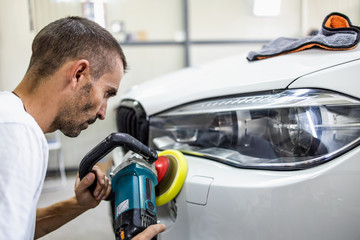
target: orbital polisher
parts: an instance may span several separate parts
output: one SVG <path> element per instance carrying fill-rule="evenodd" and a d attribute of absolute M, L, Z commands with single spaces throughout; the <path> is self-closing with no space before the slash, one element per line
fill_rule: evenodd
<path fill-rule="evenodd" d="M 142 143 L 130 135 L 123 133 L 112 133 L 86 154 L 80 163 L 79 168 L 79 177 L 81 179 L 91 172 L 94 165 L 116 147 L 123 147 L 129 151 L 124 157 L 122 163 L 115 167 L 110 174 L 112 187 L 112 192 L 106 200 L 113 201 L 115 205 L 114 216 L 114 226 L 115 238 L 121 240 L 126 240 L 130 239 L 151 225 L 157 223 L 157 215 L 156 206 L 163 205 L 175 198 L 181 189 L 186 177 L 187 169 L 187 163 L 185 158 L 180 152 L 173 150 L 168 150 L 160 153 L 158 158 L 157 152 Z M 96 186 L 96 180 L 93 185 L 88 188 L 92 193 Z M 158 239 L 155 236 L 153 240 Z"/>

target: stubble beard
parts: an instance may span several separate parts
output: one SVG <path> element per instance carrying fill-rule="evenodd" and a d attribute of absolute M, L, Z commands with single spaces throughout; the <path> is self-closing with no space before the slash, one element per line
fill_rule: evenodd
<path fill-rule="evenodd" d="M 65 101 L 67 102 L 61 106 L 59 112 L 55 118 L 52 125 L 55 129 L 59 129 L 64 135 L 72 138 L 76 137 L 80 134 L 82 130 L 86 129 L 89 125 L 95 122 L 97 118 L 97 116 L 90 118 L 87 116 L 89 111 L 92 107 L 90 100 L 91 84 L 88 84 L 83 87 L 78 95 L 73 99 L 69 101 Z M 85 102 L 83 106 L 80 105 Z M 81 120 L 88 118 L 87 120 Z"/>

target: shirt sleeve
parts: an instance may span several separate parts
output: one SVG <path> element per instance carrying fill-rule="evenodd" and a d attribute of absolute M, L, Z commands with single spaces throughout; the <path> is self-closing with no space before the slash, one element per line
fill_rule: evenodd
<path fill-rule="evenodd" d="M 33 239 L 36 216 L 36 206 L 40 194 L 46 171 L 47 161 L 44 154 L 44 145 L 43 141 L 39 136 L 37 131 L 31 127 L 23 124 L 17 124 L 4 124 L 0 126 L 0 157 L 1 161 L 0 174 L 0 211 L 1 215 L 0 222 L 0 235 L 2 239 Z"/>

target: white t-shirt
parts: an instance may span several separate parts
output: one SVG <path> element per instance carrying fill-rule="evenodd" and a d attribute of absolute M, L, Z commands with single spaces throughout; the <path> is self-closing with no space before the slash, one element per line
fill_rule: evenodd
<path fill-rule="evenodd" d="M 42 188 L 46 173 L 48 158 L 48 145 L 45 137 L 41 129 L 32 116 L 25 111 L 22 101 L 11 92 L 0 92 L 0 216 L 0 239 L 12 240 L 33 239 L 34 237 L 37 204 Z"/>

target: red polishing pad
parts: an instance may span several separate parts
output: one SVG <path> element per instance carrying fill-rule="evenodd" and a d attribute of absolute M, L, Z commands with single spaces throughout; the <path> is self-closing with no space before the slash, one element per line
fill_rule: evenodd
<path fill-rule="evenodd" d="M 166 174 L 169 168 L 169 159 L 165 156 L 159 156 L 157 160 L 155 162 L 155 167 L 157 172 L 158 178 L 158 182 L 161 182 L 164 177 Z"/>

